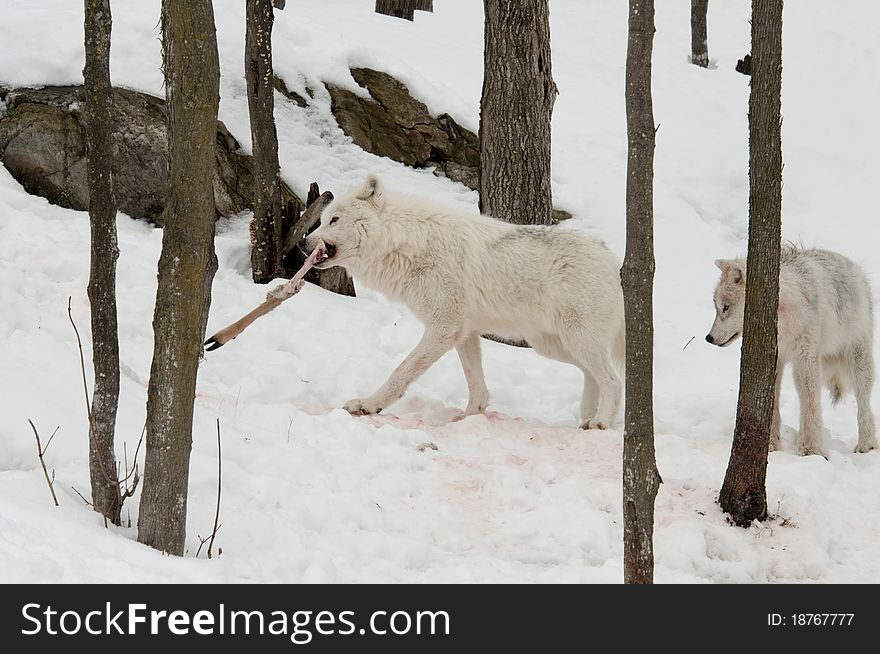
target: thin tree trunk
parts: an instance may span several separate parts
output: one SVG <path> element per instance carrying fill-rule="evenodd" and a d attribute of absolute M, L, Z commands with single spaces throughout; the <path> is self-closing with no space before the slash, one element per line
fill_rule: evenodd
<path fill-rule="evenodd" d="M 782 183 L 781 105 L 783 0 L 766 0 L 752 4 L 751 89 L 749 103 L 749 228 L 746 270 L 746 296 L 737 416 L 730 458 L 719 498 L 721 507 L 736 525 L 747 526 L 755 519 L 761 520 L 767 517 L 766 477 L 777 362 L 777 321 L 781 231 Z"/>
<path fill-rule="evenodd" d="M 691 0 L 691 63 L 704 68 L 708 67 L 709 60 L 707 34 L 707 22 L 708 0 Z"/>
<path fill-rule="evenodd" d="M 629 0 L 629 31 L 626 64 L 626 102 L 628 149 L 626 196 L 626 252 L 621 274 L 626 320 L 625 420 L 623 470 L 624 582 L 634 584 L 653 583 L 654 558 L 653 551 L 654 505 L 661 479 L 656 466 L 653 425 L 653 309 L 652 300 L 655 263 L 653 249 L 653 169 L 655 138 L 651 88 L 654 27 L 654 0 Z"/>
<path fill-rule="evenodd" d="M 169 124 L 170 168 L 170 189 L 167 203 L 154 320 L 154 353 L 148 390 L 147 417 L 147 445 L 137 540 L 175 556 L 184 554 L 189 462 L 192 439 L 192 423 L 198 361 L 201 354 L 211 282 L 217 265 L 213 247 L 215 213 L 213 193 L 214 156 L 219 90 L 219 67 L 213 10 L 211 0 L 164 0 L 162 8 L 163 51 Z"/>
<path fill-rule="evenodd" d="M 278 140 L 274 118 L 274 94 L 271 38 L 274 19 L 272 0 L 246 0 L 246 25 L 245 70 L 254 163 L 254 208 L 251 257 L 253 280 L 258 283 L 267 283 L 282 275 L 283 244 L 282 239 L 282 208 L 279 178 Z"/>
<path fill-rule="evenodd" d="M 114 446 L 114 441 L 119 392 L 119 353 L 116 290 L 116 263 L 119 255 L 116 227 L 116 209 L 112 186 L 112 92 L 109 63 L 112 22 L 109 0 L 86 0 L 84 5 L 85 63 L 84 69 L 87 160 L 91 238 L 91 255 L 88 291 L 90 306 L 93 349 L 94 385 L 89 425 L 89 465 L 93 508 L 115 525 L 120 525 L 121 502 Z"/>
<path fill-rule="evenodd" d="M 415 0 L 376 0 L 375 11 L 377 13 L 405 19 L 410 21 L 414 20 Z"/>
<path fill-rule="evenodd" d="M 420 11 L 433 12 L 433 0 L 414 0 L 413 4 L 416 11 Z"/>
<path fill-rule="evenodd" d="M 480 211 L 516 224 L 552 224 L 551 163 L 551 120 L 557 89 L 552 77 L 548 0 L 484 0 L 485 14 L 484 49 L 484 72 L 480 118 Z"/>

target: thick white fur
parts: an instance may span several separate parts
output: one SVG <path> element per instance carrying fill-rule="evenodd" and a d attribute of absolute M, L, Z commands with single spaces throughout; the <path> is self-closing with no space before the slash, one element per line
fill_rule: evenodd
<path fill-rule="evenodd" d="M 801 407 L 800 428 L 797 446 L 801 454 L 827 454 L 823 445 L 820 394 L 823 383 L 828 387 L 835 402 L 851 387 L 856 397 L 858 413 L 858 442 L 855 452 L 867 452 L 878 447 L 870 401 L 874 378 L 873 341 L 874 328 L 871 291 L 866 275 L 854 262 L 840 254 L 823 250 L 785 247 L 782 252 L 779 283 L 780 289 L 778 316 L 778 358 L 775 401 L 771 434 L 771 449 L 778 449 L 780 428 L 779 397 L 782 375 L 786 364 L 791 362 Z M 715 294 L 716 318 L 706 340 L 722 346 L 732 343 L 742 332 L 746 276 L 745 264 L 741 259 L 715 261 L 722 273 Z"/>
<path fill-rule="evenodd" d="M 541 355 L 578 366 L 585 376 L 581 406 L 582 428 L 606 428 L 618 412 L 622 388 L 617 369 L 623 363 L 624 317 L 618 258 L 600 242 L 576 232 L 557 228 L 515 226 L 487 216 L 461 213 L 414 198 L 385 192 L 377 177 L 369 176 L 362 188 L 335 200 L 323 211 L 321 226 L 306 239 L 309 251 L 321 239 L 337 249 L 333 257 L 318 267 L 343 266 L 360 283 L 408 306 L 426 328 L 420 342 L 376 392 L 366 398 L 349 401 L 344 407 L 353 414 L 374 414 L 401 398 L 408 386 L 451 348 L 458 350 L 470 394 L 466 415 L 484 412 L 489 400 L 481 363 L 480 334 L 490 333 L 507 338 L 524 339 Z"/>

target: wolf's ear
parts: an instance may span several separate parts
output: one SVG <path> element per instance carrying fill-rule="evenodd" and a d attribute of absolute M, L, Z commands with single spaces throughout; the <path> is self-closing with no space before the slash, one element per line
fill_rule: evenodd
<path fill-rule="evenodd" d="M 714 263 L 722 272 L 725 279 L 729 279 L 736 284 L 742 284 L 744 280 L 744 276 L 745 270 L 742 261 L 736 260 L 717 259 Z"/>
<path fill-rule="evenodd" d="M 382 197 L 384 191 L 382 182 L 376 175 L 371 173 L 366 178 L 362 187 L 357 196 L 360 200 L 369 200 L 378 203 Z"/>

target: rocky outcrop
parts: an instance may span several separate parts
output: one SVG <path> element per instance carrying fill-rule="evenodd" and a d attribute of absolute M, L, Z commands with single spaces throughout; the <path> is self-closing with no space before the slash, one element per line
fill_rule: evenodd
<path fill-rule="evenodd" d="M 435 167 L 435 172 L 476 189 L 479 183 L 479 143 L 476 135 L 461 126 L 447 113 L 434 118 L 424 104 L 411 96 L 406 86 L 386 73 L 366 68 L 355 68 L 350 71 L 356 82 L 368 90 L 371 98 L 364 98 L 350 91 L 327 83 L 331 99 L 331 109 L 340 127 L 360 147 L 379 156 L 384 156 L 414 167 Z"/>
<path fill-rule="evenodd" d="M 0 116 L 0 160 L 28 192 L 46 197 L 52 203 L 78 210 L 88 209 L 88 194 L 82 87 L 47 87 L 40 89 L 14 89 L 5 94 L 6 112 Z M 165 104 L 163 99 L 133 90 L 115 88 L 114 94 L 113 171 L 114 193 L 119 209 L 130 216 L 161 224 L 168 183 L 169 158 Z M 250 157 L 239 152 L 239 143 L 218 120 L 214 191 L 217 216 L 230 216 L 252 207 L 253 165 Z M 283 186 L 284 201 L 302 202 L 289 189 Z"/>
<path fill-rule="evenodd" d="M 368 68 L 352 68 L 351 73 L 355 81 L 369 92 L 370 98 L 362 97 L 346 89 L 330 84 L 326 84 L 331 98 L 331 110 L 341 129 L 362 149 L 417 168 L 433 167 L 435 173 L 461 183 L 477 191 L 479 187 L 480 163 L 479 136 L 459 125 L 448 113 L 433 117 L 423 103 L 413 98 L 406 86 L 388 74 Z M 570 218 L 572 214 L 555 208 L 552 213 L 557 221 Z M 307 101 L 301 96 L 296 96 L 295 101 L 302 103 Z"/>

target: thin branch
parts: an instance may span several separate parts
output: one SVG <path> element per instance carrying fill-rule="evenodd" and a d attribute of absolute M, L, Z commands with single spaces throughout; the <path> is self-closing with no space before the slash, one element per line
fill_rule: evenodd
<path fill-rule="evenodd" d="M 55 505 L 59 507 L 59 503 L 53 487 L 53 481 L 50 477 L 44 461 L 43 455 L 45 451 L 42 447 L 40 437 L 37 429 L 32 420 L 28 419 L 35 436 L 39 460 L 47 483 L 49 487 Z"/>
<path fill-rule="evenodd" d="M 89 429 L 89 439 L 95 452 L 101 473 L 108 485 L 116 485 L 117 500 L 121 500 L 118 479 L 114 480 L 108 474 L 101 455 L 100 450 L 97 445 L 93 415 L 91 409 L 91 401 L 88 390 L 86 369 L 82 341 L 77 327 L 72 315 L 72 296 L 68 297 L 68 317 L 76 336 L 81 366 L 81 371 L 85 401 L 88 419 Z"/>
<path fill-rule="evenodd" d="M 60 429 L 60 425 L 55 427 L 55 429 L 48 440 L 44 448 L 43 449 L 43 454 L 45 455 L 54 437 L 59 430 Z"/>
<path fill-rule="evenodd" d="M 85 504 L 89 506 L 93 506 L 93 503 L 89 501 L 73 486 L 71 486 L 71 489 L 83 500 Z"/>
<path fill-rule="evenodd" d="M 219 527 L 219 518 L 221 495 L 221 480 L 222 468 L 221 445 L 221 435 L 219 418 L 216 419 L 217 431 L 218 461 L 217 501 L 215 515 L 214 528 L 211 534 L 207 552 L 208 559 L 212 559 L 212 549 L 215 537 Z"/>

